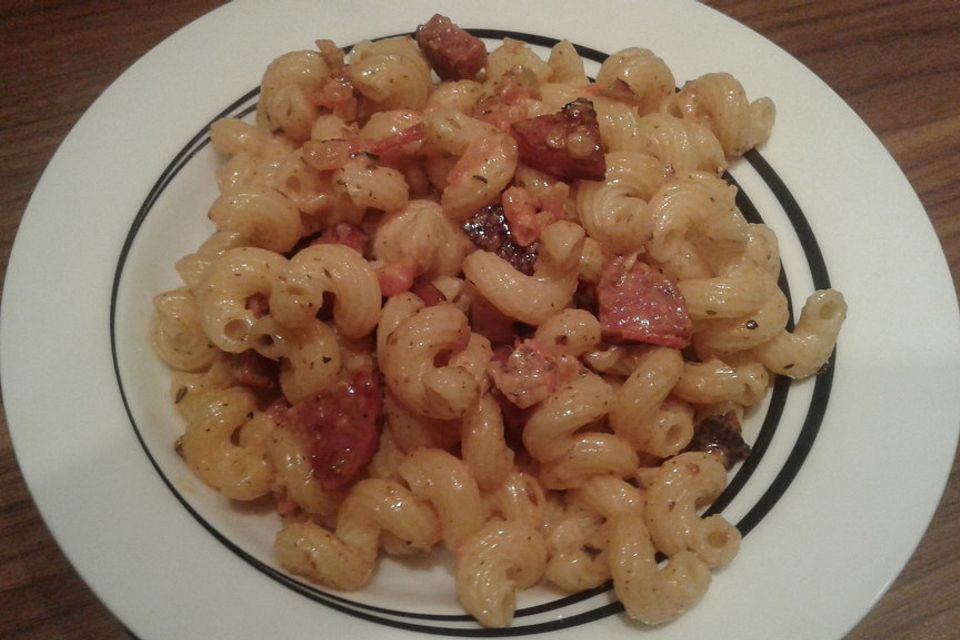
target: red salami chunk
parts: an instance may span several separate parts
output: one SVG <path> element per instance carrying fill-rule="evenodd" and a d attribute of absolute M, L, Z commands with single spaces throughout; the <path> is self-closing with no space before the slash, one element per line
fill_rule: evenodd
<path fill-rule="evenodd" d="M 378 448 L 380 436 L 380 420 L 383 398 L 381 385 L 376 377 L 369 373 L 358 373 L 351 380 L 342 382 L 316 396 L 296 404 L 287 411 L 281 422 L 300 436 L 310 455 L 315 477 L 324 489 L 340 488 L 357 478 L 367 466 Z"/>
<path fill-rule="evenodd" d="M 588 99 L 578 99 L 569 103 L 558 113 L 538 116 L 514 123 L 511 127 L 511 133 L 518 145 L 519 160 L 526 165 L 565 180 L 581 179 L 600 180 L 605 177 L 606 167 L 596 112 Z"/>
<path fill-rule="evenodd" d="M 426 24 L 419 26 L 416 32 L 416 40 L 431 66 L 442 80 L 474 80 L 486 64 L 487 54 L 485 46 L 481 40 L 471 35 L 446 17 L 436 13 Z"/>
<path fill-rule="evenodd" d="M 638 260 L 628 269 L 623 258 L 616 258 L 604 266 L 597 289 L 600 322 L 606 339 L 612 342 L 634 341 L 681 349 L 689 345 L 693 329 L 684 300 L 676 286 L 668 277 L 649 265 Z"/>

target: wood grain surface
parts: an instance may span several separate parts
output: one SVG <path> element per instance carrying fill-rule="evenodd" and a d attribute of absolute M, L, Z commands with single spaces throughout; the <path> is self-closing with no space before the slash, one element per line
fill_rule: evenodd
<path fill-rule="evenodd" d="M 870 126 L 900 165 L 922 201 L 942 243 L 955 283 L 960 282 L 960 4 L 957 0 L 812 2 L 753 0 L 711 0 L 708 4 L 753 28 L 792 54 L 825 80 Z M 17 227 L 43 169 L 66 134 L 97 96 L 133 62 L 177 29 L 222 3 L 211 0 L 126 1 L 3 0 L 0 4 L 0 263 L 3 276 Z M 75 573 L 45 527 L 19 472 L 5 421 L 0 426 L 0 639 L 129 639 L 124 628 Z M 960 463 L 956 459 L 944 496 L 927 533 L 907 566 L 865 619 L 847 636 L 851 639 L 906 638 L 914 640 L 960 639 Z"/>

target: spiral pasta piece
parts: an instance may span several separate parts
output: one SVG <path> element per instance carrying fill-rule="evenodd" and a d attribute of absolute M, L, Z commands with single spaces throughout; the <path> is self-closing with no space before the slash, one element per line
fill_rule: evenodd
<path fill-rule="evenodd" d="M 281 563 L 288 571 L 306 576 L 321 584 L 345 591 L 357 590 L 368 582 L 375 566 L 381 534 L 389 534 L 406 548 L 424 551 L 430 549 L 439 540 L 440 528 L 438 520 L 429 505 L 416 499 L 406 487 L 394 481 L 371 478 L 359 482 L 352 488 L 340 507 L 335 532 L 311 521 L 291 522 L 276 537 L 275 548 Z"/>
<path fill-rule="evenodd" d="M 583 62 L 572 43 L 568 40 L 561 40 L 552 47 L 547 62 L 550 72 L 549 80 L 554 83 L 564 83 L 570 85 L 585 85 L 589 82 L 584 69 Z"/>
<path fill-rule="evenodd" d="M 233 156 L 244 154 L 272 157 L 285 155 L 293 150 L 293 146 L 283 138 L 269 133 L 253 125 L 236 118 L 222 118 L 212 123 L 210 127 L 210 136 L 211 144 L 217 152 L 227 156 Z"/>
<path fill-rule="evenodd" d="M 666 180 L 664 169 L 658 160 L 649 155 L 632 152 L 616 152 L 606 154 L 607 171 L 605 181 L 586 181 L 580 184 L 577 193 L 577 210 L 582 224 L 589 235 L 613 253 L 624 254 L 640 249 L 650 238 L 653 232 L 652 213 L 648 205 L 649 200 Z"/>
<path fill-rule="evenodd" d="M 573 593 L 600 586 L 610 579 L 609 563 L 606 553 L 608 545 L 608 533 L 604 527 L 603 517 L 593 509 L 577 502 L 568 500 L 562 507 L 561 513 L 550 522 L 547 530 L 546 541 L 549 556 L 545 572 L 545 579 L 563 591 Z"/>
<path fill-rule="evenodd" d="M 277 284 L 270 296 L 271 315 L 281 324 L 294 327 L 306 325 L 322 306 L 325 292 L 334 294 L 333 318 L 338 330 L 350 337 L 361 337 L 367 335 L 376 327 L 380 315 L 381 295 L 378 279 L 370 265 L 357 251 L 343 244 L 322 244 L 307 247 L 296 254 L 278 277 Z"/>
<path fill-rule="evenodd" d="M 330 77 L 330 69 L 323 55 L 319 51 L 303 50 L 287 53 L 273 60 L 265 71 L 261 81 L 260 98 L 257 109 L 258 124 L 269 131 L 282 130 L 285 135 L 296 141 L 301 142 L 309 138 L 312 123 L 318 114 L 316 107 L 307 99 L 306 91 L 320 88 Z"/>
<path fill-rule="evenodd" d="M 682 119 L 668 113 L 654 112 L 644 115 L 633 122 L 629 130 L 632 135 L 629 145 L 631 149 L 652 155 L 681 176 L 694 171 L 702 171 L 718 175 L 728 168 L 723 146 L 711 130 L 694 120 Z"/>
<path fill-rule="evenodd" d="M 385 427 L 390 433 L 394 444 L 400 452 L 406 454 L 421 448 L 430 448 L 449 449 L 456 445 L 460 437 L 458 421 L 429 418 L 415 413 L 395 397 L 392 393 L 388 392 L 385 396 L 384 405 Z"/>
<path fill-rule="evenodd" d="M 479 396 L 479 387 L 475 378 L 467 369 L 457 366 L 435 366 L 435 360 L 441 353 L 449 353 L 468 342 L 470 334 L 466 316 L 452 304 L 443 304 L 435 306 L 423 308 L 400 324 L 387 338 L 381 357 L 381 364 L 386 382 L 392 393 L 414 412 L 430 418 L 447 419 L 460 418 L 474 405 Z"/>
<path fill-rule="evenodd" d="M 669 260 L 679 251 L 683 242 L 692 236 L 694 241 L 699 237 L 709 237 L 711 241 L 711 252 L 719 256 L 742 252 L 748 240 L 747 223 L 735 205 L 735 189 L 718 177 L 705 173 L 694 173 L 689 176 L 675 180 L 664 186 L 655 196 L 650 205 L 653 224 L 652 236 L 647 247 L 652 257 L 661 261 Z"/>
<path fill-rule="evenodd" d="M 278 379 L 284 397 L 292 404 L 316 395 L 338 380 L 342 367 L 342 362 L 340 346 L 336 333 L 324 322 L 315 319 L 304 327 L 291 330 L 285 328 L 271 335 L 272 350 L 280 357 L 281 367 Z"/>
<path fill-rule="evenodd" d="M 741 83 L 728 73 L 709 73 L 687 83 L 665 104 L 665 108 L 676 115 L 702 123 L 713 131 L 722 144 L 725 153 L 729 156 L 738 157 L 748 150 L 765 142 L 769 136 L 775 119 L 775 110 L 772 100 L 763 97 L 750 103 Z"/>
<path fill-rule="evenodd" d="M 730 562 L 739 550 L 741 536 L 738 530 L 718 514 L 701 519 L 697 512 L 698 508 L 715 500 L 726 486 L 726 472 L 723 465 L 704 452 L 685 452 L 666 461 L 657 471 L 653 483 L 648 487 L 645 497 L 644 518 L 652 540 L 658 549 L 672 557 L 685 550 L 693 551 L 709 568 L 717 568 Z"/>
<path fill-rule="evenodd" d="M 466 610 L 484 626 L 496 628 L 508 626 L 512 621 L 516 603 L 516 593 L 537 583 L 543 575 L 547 559 L 547 551 L 542 537 L 536 528 L 517 520 L 498 521 L 493 519 L 468 539 L 459 549 L 456 576 L 458 598 Z"/>
<path fill-rule="evenodd" d="M 571 308 L 563 310 L 544 321 L 536 330 L 534 338 L 548 350 L 559 355 L 579 356 L 595 348 L 601 342 L 602 330 L 599 320 L 589 311 Z"/>
<path fill-rule="evenodd" d="M 461 229 L 445 216 L 440 205 L 434 202 L 425 200 L 413 200 L 400 210 L 386 217 L 380 222 L 374 235 L 373 251 L 376 258 L 387 263 L 410 265 L 415 277 L 424 274 L 430 276 L 455 276 L 460 273 L 463 259 L 474 247 Z"/>
<path fill-rule="evenodd" d="M 252 188 L 221 195 L 210 208 L 209 217 L 222 230 L 238 232 L 248 246 L 255 246 L 279 253 L 283 253 L 291 250 L 301 236 L 303 230 L 299 211 L 293 203 L 280 193 L 269 189 L 259 188 Z"/>
<path fill-rule="evenodd" d="M 490 81 L 499 80 L 508 73 L 518 68 L 522 68 L 540 83 L 550 77 L 552 71 L 548 64 L 544 61 L 523 41 L 508 37 L 503 39 L 502 44 L 488 55 L 486 67 L 487 77 Z"/>
<path fill-rule="evenodd" d="M 809 297 L 802 310 L 796 326 L 792 332 L 782 331 L 775 337 L 754 349 L 753 353 L 762 364 L 775 373 L 793 378 L 801 378 L 815 374 L 827 363 L 835 347 L 840 328 L 846 317 L 847 305 L 842 295 L 835 290 L 830 289 L 817 292 Z"/>
<path fill-rule="evenodd" d="M 611 520 L 622 515 L 643 515 L 644 493 L 623 479 L 610 475 L 597 475 L 589 479 L 579 487 L 568 492 L 562 515 L 559 520 L 550 527 L 547 542 L 550 555 L 545 578 L 566 592 L 575 592 L 601 585 L 611 578 L 609 558 L 610 546 Z"/>
<path fill-rule="evenodd" d="M 610 85 L 617 81 L 625 83 L 629 88 L 641 114 L 655 111 L 664 100 L 674 93 L 676 84 L 673 74 L 667 65 L 650 50 L 637 47 L 630 47 L 614 53 L 607 57 L 601 65 L 596 80 L 599 85 Z"/>
<path fill-rule="evenodd" d="M 562 456 L 544 462 L 541 467 L 541 479 L 544 486 L 549 489 L 571 489 L 581 486 L 591 478 L 602 475 L 611 475 L 622 478 L 632 476 L 638 465 L 638 456 L 633 446 L 626 440 L 614 434 L 588 432 L 579 436 L 570 448 L 566 450 Z"/>
<path fill-rule="evenodd" d="M 256 412 L 256 399 L 252 392 L 240 387 L 233 387 L 222 391 L 209 393 L 194 403 L 202 408 L 187 422 L 180 449 L 185 461 L 199 478 L 229 498 L 239 500 L 252 500 L 267 494 L 270 490 L 273 478 L 273 471 L 267 455 L 267 440 L 273 428 L 272 421 Z"/>
<path fill-rule="evenodd" d="M 711 574 L 706 564 L 690 551 L 682 551 L 671 557 L 663 568 L 658 568 L 655 556 L 655 549 L 642 518 L 638 516 L 624 516 L 614 520 L 611 533 L 609 560 L 615 591 L 630 617 L 650 625 L 662 624 L 676 618 L 700 602 L 710 584 Z"/>
<path fill-rule="evenodd" d="M 294 574 L 302 575 L 320 584 L 345 591 L 354 591 L 367 584 L 375 567 L 377 552 L 376 545 L 351 545 L 338 538 L 334 533 L 311 521 L 289 523 L 277 536 L 274 545 L 278 560 L 283 567 Z"/>
<path fill-rule="evenodd" d="M 151 325 L 151 342 L 154 349 L 168 366 L 182 371 L 198 371 L 208 368 L 217 356 L 218 351 L 211 343 L 204 332 L 198 311 L 196 298 L 188 288 L 183 287 L 165 292 L 154 297 L 154 315 Z"/>
<path fill-rule="evenodd" d="M 516 142 L 510 135 L 498 133 L 493 135 L 476 138 L 469 142 L 463 153 L 455 162 L 446 177 L 446 185 L 442 191 L 441 202 L 445 215 L 456 221 L 461 222 L 478 209 L 498 200 L 500 194 L 508 185 L 517 167 L 518 155 Z"/>
<path fill-rule="evenodd" d="M 263 249 L 248 247 L 239 247 L 225 252 L 210 264 L 200 285 L 199 308 L 204 329 L 208 337 L 220 350 L 230 353 L 239 353 L 251 347 L 252 330 L 258 319 L 258 314 L 247 304 L 254 296 L 269 297 L 280 274 L 287 265 L 286 259 L 276 253 Z"/>
<path fill-rule="evenodd" d="M 463 459 L 472 471 L 477 483 L 481 489 L 490 490 L 499 487 L 514 467 L 514 452 L 507 444 L 504 438 L 504 427 L 500 407 L 493 397 L 485 393 L 463 418 L 461 451 Z"/>
<path fill-rule="evenodd" d="M 643 354 L 629 377 L 618 389 L 611 405 L 610 424 L 613 431 L 633 444 L 638 450 L 662 457 L 674 455 L 688 444 L 693 434 L 692 424 L 672 420 L 665 423 L 655 419 L 655 414 L 682 374 L 684 365 L 682 356 L 677 350 L 664 347 L 656 347 Z"/>
<path fill-rule="evenodd" d="M 613 394 L 608 384 L 599 376 L 586 372 L 568 384 L 558 389 L 545 400 L 538 405 L 528 419 L 522 435 L 525 448 L 535 459 L 542 461 L 553 460 L 562 456 L 576 443 L 575 432 L 607 415 L 613 402 Z"/>
<path fill-rule="evenodd" d="M 507 475 L 496 489 L 487 495 L 494 506 L 497 513 L 506 520 L 521 521 L 535 528 L 539 528 L 544 524 L 547 500 L 544 489 L 534 475 L 527 472 L 515 470 Z"/>
<path fill-rule="evenodd" d="M 376 111 L 399 109 L 421 109 L 425 105 L 432 85 L 429 65 L 414 41 L 408 37 L 399 37 L 372 42 L 366 41 L 357 44 L 351 53 L 350 77 L 358 91 L 373 104 Z"/>
<path fill-rule="evenodd" d="M 774 282 L 767 279 L 765 283 L 767 294 L 762 305 L 754 311 L 738 317 L 703 321 L 699 328 L 695 328 L 693 343 L 699 359 L 705 360 L 713 356 L 723 357 L 732 353 L 748 350 L 763 344 L 780 335 L 790 316 L 785 295 Z"/>
<path fill-rule="evenodd" d="M 448 549 L 457 550 L 465 540 L 483 525 L 483 511 L 479 489 L 471 471 L 463 461 L 443 450 L 422 448 L 408 455 L 398 468 L 398 473 L 417 498 L 430 503 L 438 514 L 442 540 Z"/>

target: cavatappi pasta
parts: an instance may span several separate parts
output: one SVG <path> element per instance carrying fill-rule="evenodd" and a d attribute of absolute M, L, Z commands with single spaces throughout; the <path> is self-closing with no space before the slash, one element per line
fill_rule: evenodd
<path fill-rule="evenodd" d="M 177 450 L 198 478 L 233 501 L 272 498 L 284 523 L 274 547 L 284 569 L 335 590 L 359 590 L 370 580 L 380 556 L 429 552 L 443 546 L 458 556 L 452 586 L 464 608 L 486 627 L 511 625 L 519 591 L 543 582 L 570 593 L 611 581 L 629 616 L 650 625 L 669 621 L 698 604 L 716 570 L 735 558 L 741 533 L 720 515 L 701 518 L 702 509 L 724 491 L 728 470 L 750 450 L 739 433 L 742 416 L 763 399 L 774 375 L 801 377 L 816 374 L 831 357 L 847 308 L 837 290 L 814 292 L 789 332 L 787 301 L 777 285 L 780 265 L 776 237 L 768 227 L 746 222 L 722 173 L 731 161 L 768 139 L 775 111 L 768 97 L 751 101 L 735 77 L 718 72 L 678 84 L 667 64 L 648 49 L 633 47 L 611 54 L 591 81 L 574 47 L 563 40 L 545 56 L 510 38 L 492 48 L 436 15 L 413 36 L 359 43 L 348 56 L 329 40 L 276 58 L 264 72 L 255 123 L 226 118 L 211 125 L 211 143 L 224 160 L 215 177 L 221 193 L 207 212 L 215 228 L 210 238 L 176 265 L 184 283 L 156 297 L 151 336 L 156 352 L 173 370 L 172 397 L 186 425 Z"/>

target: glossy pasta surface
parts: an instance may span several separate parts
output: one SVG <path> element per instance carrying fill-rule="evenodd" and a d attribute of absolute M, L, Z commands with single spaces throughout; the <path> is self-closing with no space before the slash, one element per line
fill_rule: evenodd
<path fill-rule="evenodd" d="M 611 583 L 628 616 L 650 625 L 673 620 L 705 598 L 713 571 L 735 560 L 742 536 L 721 514 L 703 518 L 703 510 L 724 491 L 730 469 L 750 453 L 739 426 L 746 414 L 763 400 L 774 376 L 813 376 L 829 361 L 846 314 L 844 297 L 835 290 L 813 292 L 791 332 L 786 300 L 777 283 L 780 265 L 776 236 L 765 225 L 748 223 L 736 206 L 736 190 L 721 177 L 728 164 L 770 137 L 776 110 L 768 97 L 751 100 L 736 78 L 720 70 L 678 85 L 667 63 L 641 45 L 613 53 L 591 81 L 572 43 L 561 41 L 545 56 L 510 38 L 490 46 L 436 15 L 412 36 L 358 43 L 348 55 L 327 39 L 312 48 L 280 54 L 264 71 L 255 122 L 224 118 L 211 126 L 211 141 L 223 160 L 214 177 L 221 193 L 206 213 L 216 229 L 192 255 L 174 258 L 183 283 L 157 296 L 149 339 L 172 373 L 171 397 L 185 424 L 176 446 L 187 468 L 227 500 L 272 500 L 283 522 L 274 545 L 282 568 L 330 589 L 352 591 L 369 584 L 381 556 L 419 554 L 445 547 L 458 558 L 450 586 L 464 608 L 484 627 L 509 626 L 522 591 L 542 582 L 567 593 Z"/>

